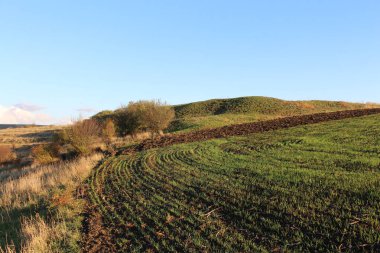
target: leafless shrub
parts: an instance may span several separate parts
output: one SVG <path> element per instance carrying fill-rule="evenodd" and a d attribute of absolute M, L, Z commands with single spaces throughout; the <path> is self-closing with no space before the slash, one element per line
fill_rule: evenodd
<path fill-rule="evenodd" d="M 120 133 L 123 135 L 129 134 L 134 135 L 141 132 L 145 132 L 149 131 L 153 134 L 158 133 L 162 131 L 168 127 L 170 123 L 173 119 L 175 115 L 174 110 L 169 106 L 165 103 L 158 101 L 151 100 L 153 101 L 146 101 L 130 102 L 127 107 L 123 107 L 116 111 L 116 116 Z"/>
<path fill-rule="evenodd" d="M 34 162 L 38 164 L 45 164 L 54 162 L 58 160 L 59 160 L 59 148 L 58 144 L 54 143 L 50 143 L 52 144 L 44 144 L 38 145 L 33 147 L 31 152 L 33 159 Z"/>
<path fill-rule="evenodd" d="M 76 122 L 72 125 L 62 131 L 59 135 L 59 141 L 63 144 L 69 144 L 74 150 L 77 154 L 82 155 L 87 155 L 91 153 L 95 149 L 94 145 L 101 142 L 101 129 L 102 131 L 100 124 L 95 120 L 89 119 L 87 120 L 81 120 Z"/>
<path fill-rule="evenodd" d="M 111 143 L 112 139 L 114 138 L 116 134 L 116 130 L 115 125 L 112 119 L 108 119 L 104 122 L 102 130 L 102 137 L 107 144 Z"/>

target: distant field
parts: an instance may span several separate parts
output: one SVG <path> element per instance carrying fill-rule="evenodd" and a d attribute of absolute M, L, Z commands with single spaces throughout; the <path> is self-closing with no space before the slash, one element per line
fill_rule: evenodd
<path fill-rule="evenodd" d="M 0 129 L 0 144 L 18 145 L 22 145 L 35 144 L 45 142 L 49 140 L 54 132 L 55 131 L 62 128 L 61 126 L 32 126 L 24 127 L 18 126 L 16 127 L 12 127 Z"/>
<path fill-rule="evenodd" d="M 41 125 L 37 125 L 23 124 L 0 124 L 0 129 L 14 128 L 18 128 L 33 127 L 37 127 Z"/>
<path fill-rule="evenodd" d="M 14 146 L 19 156 L 23 157 L 28 156 L 30 149 L 34 145 L 44 143 L 51 141 L 51 139 L 55 131 L 62 129 L 62 126 L 31 126 L 9 125 L 0 125 L 0 145 L 5 145 Z"/>
<path fill-rule="evenodd" d="M 85 251 L 104 248 L 110 251 L 187 252 L 337 252 L 380 251 L 380 115 L 369 116 L 304 126 L 241 137 L 235 137 L 150 150 L 130 155 L 111 157 L 95 170 L 88 182 L 91 205 L 95 217 L 90 225 L 92 235 L 85 239 Z M 102 246 L 92 243 L 93 236 L 100 236 Z"/>

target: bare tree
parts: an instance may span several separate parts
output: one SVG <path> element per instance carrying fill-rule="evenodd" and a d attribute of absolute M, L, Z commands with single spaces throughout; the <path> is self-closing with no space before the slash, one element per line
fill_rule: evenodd
<path fill-rule="evenodd" d="M 116 128 L 115 130 L 115 125 L 112 119 L 108 119 L 104 122 L 102 132 L 102 136 L 107 145 L 108 145 L 112 142 L 112 138 L 115 136 Z"/>

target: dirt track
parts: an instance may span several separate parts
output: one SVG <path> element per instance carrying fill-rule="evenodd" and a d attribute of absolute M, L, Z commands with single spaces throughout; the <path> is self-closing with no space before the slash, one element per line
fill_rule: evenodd
<path fill-rule="evenodd" d="M 166 136 L 153 140 L 146 140 L 136 145 L 124 149 L 118 154 L 128 154 L 150 149 L 168 146 L 176 144 L 200 141 L 231 136 L 238 136 L 274 130 L 288 128 L 303 125 L 312 124 L 329 121 L 363 116 L 375 114 L 380 114 L 380 108 L 376 108 L 374 109 L 368 109 L 352 110 L 306 115 L 287 117 L 273 120 L 233 125 L 217 128 L 197 131 L 189 133 Z"/>

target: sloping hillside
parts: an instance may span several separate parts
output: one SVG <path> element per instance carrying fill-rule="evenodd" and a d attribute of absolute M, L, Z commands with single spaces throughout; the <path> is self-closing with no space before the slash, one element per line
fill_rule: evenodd
<path fill-rule="evenodd" d="M 226 114 L 250 114 L 257 113 L 255 114 L 282 115 L 286 116 L 288 115 L 310 113 L 343 110 L 367 108 L 371 105 L 368 104 L 352 103 L 336 101 L 287 101 L 275 98 L 256 96 L 244 97 L 228 99 L 216 99 L 174 106 L 177 118 L 192 117 Z"/>
<path fill-rule="evenodd" d="M 316 113 L 369 108 L 380 107 L 380 105 L 367 103 L 351 103 L 339 101 L 288 101 L 274 98 L 258 96 L 253 96 L 249 97 L 244 97 L 228 99 L 215 99 L 173 106 L 176 115 L 176 119 L 172 123 L 167 132 L 177 132 L 190 131 L 199 129 L 212 128 L 235 124 L 251 122 L 263 120 L 267 120 L 281 117 Z M 93 118 L 104 120 L 114 116 L 114 111 L 107 110 L 94 115 Z"/>
<path fill-rule="evenodd" d="M 255 96 L 250 97 L 244 97 L 228 99 L 216 99 L 174 106 L 176 114 L 176 120 L 172 123 L 169 132 L 182 131 L 188 131 L 196 129 L 211 128 L 234 124 L 251 122 L 255 121 L 272 119 L 280 117 L 325 112 L 380 107 L 379 105 L 373 104 L 369 104 L 351 103 L 339 101 L 320 101 L 316 100 L 310 101 L 287 101 L 274 98 Z"/>
<path fill-rule="evenodd" d="M 217 128 L 194 131 L 187 133 L 168 135 L 161 137 L 158 139 L 148 139 L 136 145 L 131 145 L 123 150 L 123 154 L 133 153 L 153 148 L 157 148 L 177 144 L 208 140 L 218 138 L 223 138 L 235 136 L 242 136 L 260 132 L 272 131 L 274 130 L 294 127 L 302 125 L 315 124 L 317 123 L 350 118 L 361 117 L 376 114 L 380 114 L 380 108 L 375 108 L 371 109 L 367 109 L 349 110 L 333 112 L 312 114 L 286 117 L 265 121 L 231 125 Z"/>

